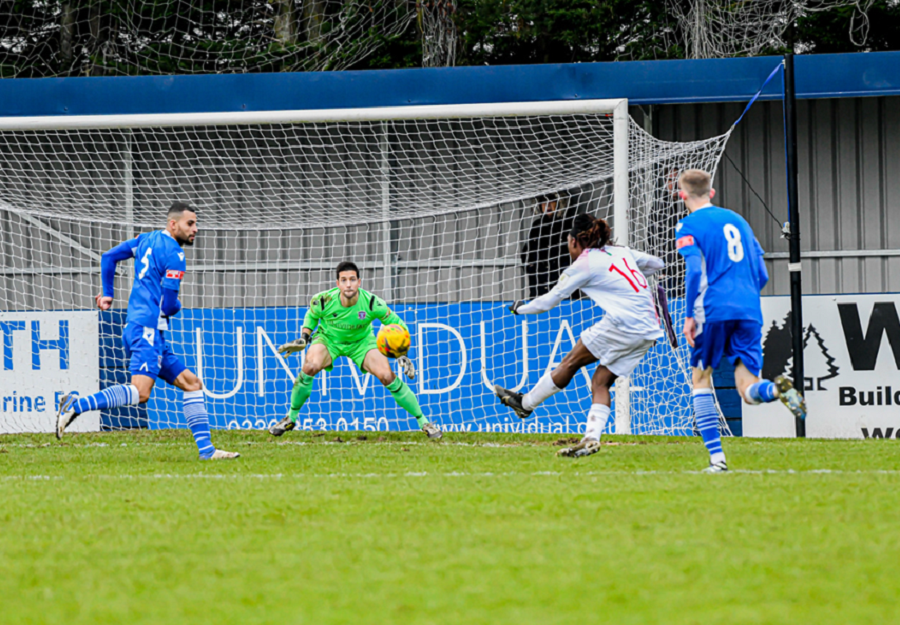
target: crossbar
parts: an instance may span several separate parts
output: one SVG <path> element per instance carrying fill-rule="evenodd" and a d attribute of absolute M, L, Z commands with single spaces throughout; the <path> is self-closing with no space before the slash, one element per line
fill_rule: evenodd
<path fill-rule="evenodd" d="M 482 117 L 533 116 L 585 114 L 611 114 L 623 99 L 589 99 L 540 102 L 495 103 L 450 105 L 381 107 L 342 109 L 222 112 L 157 114 L 18 117 L 0 117 L 0 131 L 28 131 L 133 128 L 185 127 L 225 125 L 248 125 L 339 122 L 359 122 L 416 119 L 456 119 Z"/>

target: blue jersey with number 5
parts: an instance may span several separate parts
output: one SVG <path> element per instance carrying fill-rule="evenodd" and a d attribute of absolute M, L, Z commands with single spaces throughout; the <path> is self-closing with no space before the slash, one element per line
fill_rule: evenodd
<path fill-rule="evenodd" d="M 760 292 L 767 280 L 762 259 L 763 251 L 750 226 L 744 218 L 730 210 L 710 205 L 693 212 L 679 222 L 676 227 L 676 247 L 683 256 L 699 255 L 702 262 L 702 274 L 699 294 L 694 303 L 694 316 L 699 323 L 710 321 L 752 320 L 762 324 Z"/>
<path fill-rule="evenodd" d="M 185 257 L 182 248 L 165 229 L 142 234 L 134 240 L 134 280 L 128 304 L 127 322 L 161 330 L 168 330 L 168 319 L 161 311 L 163 289 L 179 290 L 186 268 Z"/>

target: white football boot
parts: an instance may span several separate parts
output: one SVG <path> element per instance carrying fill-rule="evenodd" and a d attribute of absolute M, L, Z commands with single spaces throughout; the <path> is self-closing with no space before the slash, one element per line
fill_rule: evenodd
<path fill-rule="evenodd" d="M 235 459 L 240 457 L 240 454 L 237 452 L 232 452 L 216 449 L 212 456 L 207 460 L 222 460 Z"/>
<path fill-rule="evenodd" d="M 77 399 L 68 394 L 61 398 L 57 415 L 56 434 L 57 439 L 61 439 L 66 428 L 79 416 L 72 407 Z"/>

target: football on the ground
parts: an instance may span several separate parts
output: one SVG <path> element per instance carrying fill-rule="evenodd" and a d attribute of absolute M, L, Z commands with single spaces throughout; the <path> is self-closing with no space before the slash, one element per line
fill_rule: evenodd
<path fill-rule="evenodd" d="M 379 351 L 384 355 L 390 358 L 397 358 L 406 354 L 409 350 L 411 341 L 409 333 L 404 327 L 396 324 L 391 324 L 382 326 L 377 335 L 376 341 Z"/>

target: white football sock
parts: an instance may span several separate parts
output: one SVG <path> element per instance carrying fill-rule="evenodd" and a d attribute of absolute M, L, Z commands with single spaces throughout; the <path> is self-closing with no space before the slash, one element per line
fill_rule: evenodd
<path fill-rule="evenodd" d="M 553 382 L 551 376 L 551 372 L 546 372 L 539 380 L 535 387 L 523 397 L 523 407 L 527 410 L 533 410 L 544 401 L 561 390 Z"/>
<path fill-rule="evenodd" d="M 585 432 L 585 437 L 600 440 L 602 431 L 605 429 L 610 413 L 610 407 L 602 404 L 595 404 L 591 406 L 588 414 L 586 431 Z"/>

